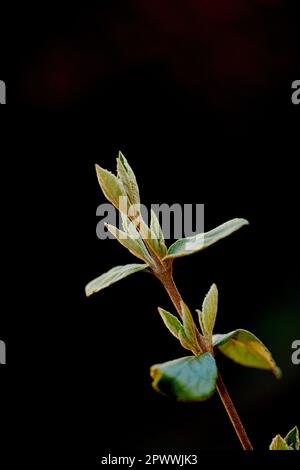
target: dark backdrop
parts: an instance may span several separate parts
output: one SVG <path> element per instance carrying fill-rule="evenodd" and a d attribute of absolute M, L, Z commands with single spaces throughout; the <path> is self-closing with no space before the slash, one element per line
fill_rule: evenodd
<path fill-rule="evenodd" d="M 250 225 L 202 253 L 177 261 L 174 274 L 183 295 L 192 308 L 198 308 L 212 281 L 217 283 L 220 291 L 220 305 L 217 329 L 221 332 L 240 327 L 250 329 L 264 341 L 283 370 L 283 380 L 277 381 L 270 373 L 243 368 L 219 357 L 221 371 L 256 449 L 266 449 L 275 433 L 284 433 L 299 422 L 299 367 L 291 365 L 291 342 L 299 337 L 298 159 L 299 109 L 291 104 L 291 82 L 299 77 L 298 39 L 296 2 L 266 1 L 241 1 L 200 3 L 190 0 L 183 5 L 178 2 L 152 2 L 149 8 L 141 1 L 120 2 L 100 7 L 19 7 L 5 35 L 0 78 L 6 80 L 8 101 L 2 127 L 3 156 L 3 212 L 5 216 L 4 237 L 10 247 L 5 267 L 1 339 L 7 342 L 8 363 L 1 378 L 5 419 L 4 448 L 17 441 L 19 452 L 9 450 L 10 460 L 21 455 L 24 461 L 38 455 L 46 462 L 62 450 L 65 459 L 82 456 L 85 464 L 108 451 L 118 454 L 176 450 L 239 450 L 239 445 L 217 396 L 202 404 L 177 404 L 160 397 L 151 388 L 149 366 L 181 355 L 180 348 L 163 326 L 155 307 L 172 308 L 159 283 L 142 272 L 90 299 L 84 298 L 84 284 L 114 265 L 135 261 L 117 242 L 96 240 L 96 208 L 104 199 L 96 183 L 94 162 L 113 170 L 118 149 L 122 150 L 136 171 L 144 203 L 205 203 L 205 226 L 207 230 L 233 217 L 248 217 Z"/>

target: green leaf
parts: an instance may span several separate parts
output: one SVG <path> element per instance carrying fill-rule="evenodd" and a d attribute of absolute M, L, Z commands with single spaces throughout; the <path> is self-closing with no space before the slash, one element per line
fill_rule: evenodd
<path fill-rule="evenodd" d="M 268 370 L 271 370 L 277 378 L 281 378 L 281 371 L 277 366 L 270 352 L 262 342 L 253 334 L 246 330 L 239 329 L 226 334 L 217 334 L 213 336 L 213 345 L 218 348 L 221 352 L 234 361 L 245 366 Z"/>
<path fill-rule="evenodd" d="M 129 233 L 129 226 L 131 222 L 129 218 L 125 213 L 120 211 L 121 219 L 122 223 L 122 227 L 125 232 L 128 233 Z"/>
<path fill-rule="evenodd" d="M 200 350 L 199 347 L 197 343 L 197 332 L 195 324 L 191 313 L 189 309 L 185 303 L 181 302 L 182 317 L 185 336 L 188 341 L 190 345 L 190 349 L 196 354 L 200 354 Z"/>
<path fill-rule="evenodd" d="M 152 238 L 154 242 L 156 249 L 157 253 L 162 257 L 164 257 L 167 253 L 167 248 L 165 244 L 165 241 L 161 226 L 160 225 L 157 216 L 153 210 L 151 210 L 151 221 L 150 226 Z"/>
<path fill-rule="evenodd" d="M 162 249 L 162 247 L 160 244 L 159 240 L 157 240 L 151 230 L 147 225 L 142 218 L 139 218 L 139 230 L 142 237 L 146 242 L 147 244 L 151 249 L 159 258 L 163 257 L 165 253 Z"/>
<path fill-rule="evenodd" d="M 272 450 L 290 450 L 288 445 L 287 445 L 285 441 L 280 435 L 276 435 L 274 439 L 272 441 L 269 449 Z"/>
<path fill-rule="evenodd" d="M 194 341 L 191 341 L 187 336 L 185 332 L 184 327 L 177 317 L 176 317 L 167 311 L 159 307 L 158 310 L 166 326 L 173 335 L 179 340 L 181 344 L 184 348 L 193 352 L 196 354 L 200 353 L 198 346 L 194 344 Z"/>
<path fill-rule="evenodd" d="M 158 218 L 155 212 L 151 208 L 151 222 L 150 227 L 156 238 L 157 239 L 164 243 L 165 240 L 164 237 Z"/>
<path fill-rule="evenodd" d="M 284 440 L 285 440 L 286 444 L 293 450 L 300 450 L 300 446 L 299 431 L 297 426 L 295 426 L 287 435 Z"/>
<path fill-rule="evenodd" d="M 180 401 L 202 401 L 208 399 L 215 391 L 217 376 L 217 369 L 215 361 L 213 357 L 210 353 L 205 353 L 201 355 L 185 357 L 161 364 L 155 365 L 151 368 L 151 377 L 154 379 L 152 385 L 155 390 L 165 395 L 175 398 Z"/>
<path fill-rule="evenodd" d="M 104 274 L 90 282 L 86 287 L 85 290 L 87 296 L 91 296 L 91 295 L 104 289 L 130 275 L 140 271 L 146 270 L 149 266 L 146 264 L 128 264 L 130 265 L 118 266 L 113 268 Z"/>
<path fill-rule="evenodd" d="M 184 330 L 184 329 L 181 331 L 179 331 L 179 339 L 182 346 L 184 348 L 188 350 L 193 352 L 196 356 L 197 355 L 200 353 L 199 347 L 191 342 L 189 338 L 187 336 Z"/>
<path fill-rule="evenodd" d="M 204 329 L 206 334 L 210 336 L 212 335 L 216 319 L 218 306 L 218 291 L 217 287 L 214 283 L 210 289 L 204 300 L 202 308 L 202 320 Z"/>
<path fill-rule="evenodd" d="M 109 224 L 105 224 L 107 228 L 123 246 L 129 250 L 132 254 L 141 259 L 145 261 L 151 265 L 152 264 L 152 260 L 141 238 L 131 222 L 128 227 L 129 233 L 124 232 L 113 226 Z"/>
<path fill-rule="evenodd" d="M 167 311 L 159 307 L 158 306 L 158 311 L 164 322 L 164 323 L 171 333 L 178 339 L 180 339 L 180 334 L 185 331 L 184 330 L 183 326 L 177 317 L 176 317 Z"/>
<path fill-rule="evenodd" d="M 126 191 L 128 197 L 131 204 L 139 207 L 140 201 L 139 189 L 135 175 L 133 171 L 128 162 L 122 153 L 123 152 L 119 152 L 119 156 L 117 160 L 117 166 L 118 176 L 122 182 Z"/>
<path fill-rule="evenodd" d="M 116 208 L 120 207 L 121 198 L 127 198 L 122 182 L 112 173 L 102 168 L 98 165 L 96 165 L 96 170 L 99 184 L 105 196 Z M 121 206 L 125 206 L 122 203 Z"/>
<path fill-rule="evenodd" d="M 196 309 L 196 311 L 198 315 L 198 319 L 201 331 L 204 335 L 205 331 L 203 320 L 203 315 L 201 310 Z"/>
<path fill-rule="evenodd" d="M 166 258 L 175 258 L 189 255 L 197 252 L 206 248 L 241 228 L 242 226 L 250 224 L 247 220 L 243 219 L 236 218 L 225 223 L 210 231 L 206 233 L 201 233 L 195 236 L 189 237 L 182 239 L 177 240 L 174 244 L 169 247 L 168 252 Z"/>

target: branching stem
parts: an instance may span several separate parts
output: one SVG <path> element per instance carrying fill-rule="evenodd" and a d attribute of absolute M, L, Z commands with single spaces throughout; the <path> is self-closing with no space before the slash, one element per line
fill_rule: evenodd
<path fill-rule="evenodd" d="M 228 391 L 219 372 L 218 371 L 217 390 L 223 404 L 232 424 L 237 435 L 244 450 L 254 450 L 249 439 L 235 407 L 231 399 Z M 155 274 L 164 286 L 170 298 L 176 309 L 179 316 L 182 317 L 181 306 L 182 298 L 173 279 L 172 270 L 172 262 L 163 269 L 159 269 Z M 209 351 L 202 336 L 198 335 L 198 343 L 201 351 L 204 352 Z"/>

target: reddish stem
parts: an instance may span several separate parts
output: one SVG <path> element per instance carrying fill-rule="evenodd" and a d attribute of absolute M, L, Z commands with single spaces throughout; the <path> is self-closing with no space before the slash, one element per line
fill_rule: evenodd
<path fill-rule="evenodd" d="M 223 404 L 238 437 L 244 450 L 253 450 L 253 448 L 235 407 L 231 399 L 227 389 L 219 372 L 218 371 L 217 386 L 217 390 Z M 172 264 L 171 262 L 163 269 L 159 269 L 155 274 L 164 286 L 178 313 L 180 317 L 182 317 L 181 306 L 182 298 L 173 279 L 172 272 Z M 198 340 L 200 350 L 204 352 L 208 351 L 207 345 L 199 333 Z"/>

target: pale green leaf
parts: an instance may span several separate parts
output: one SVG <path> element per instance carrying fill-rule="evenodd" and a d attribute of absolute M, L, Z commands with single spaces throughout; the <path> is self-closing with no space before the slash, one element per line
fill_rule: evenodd
<path fill-rule="evenodd" d="M 183 348 L 193 352 L 194 354 L 198 355 L 200 352 L 199 347 L 191 342 L 189 338 L 187 336 L 184 330 L 184 329 L 181 331 L 179 331 L 179 340 Z"/>
<path fill-rule="evenodd" d="M 173 335 L 179 340 L 181 344 L 184 348 L 193 352 L 196 354 L 200 353 L 198 346 L 189 338 L 187 336 L 185 332 L 184 327 L 178 318 L 173 315 L 167 311 L 161 308 L 157 308 L 166 326 Z"/>
<path fill-rule="evenodd" d="M 140 199 L 139 190 L 135 175 L 133 171 L 128 162 L 122 153 L 123 152 L 119 152 L 119 156 L 117 160 L 117 166 L 118 176 L 121 180 L 123 184 L 130 202 L 130 204 L 136 206 L 137 209 L 140 203 Z"/>
<path fill-rule="evenodd" d="M 127 231 L 130 237 L 134 240 L 135 240 L 139 241 L 140 245 L 141 245 L 142 249 L 146 249 L 143 242 L 142 238 L 140 234 L 136 228 L 135 224 L 133 222 L 129 221 L 127 227 Z"/>
<path fill-rule="evenodd" d="M 154 210 L 152 208 L 151 210 L 151 222 L 150 227 L 156 238 L 157 239 L 164 243 L 164 236 L 157 216 Z"/>
<path fill-rule="evenodd" d="M 205 334 L 205 329 L 203 319 L 203 314 L 201 310 L 196 309 L 197 315 L 198 313 L 198 318 L 201 330 L 202 333 Z"/>
<path fill-rule="evenodd" d="M 202 308 L 202 317 L 205 334 L 212 335 L 216 319 L 218 306 L 218 291 L 217 287 L 214 283 L 210 289 L 204 300 Z"/>
<path fill-rule="evenodd" d="M 158 310 L 161 317 L 164 322 L 164 323 L 171 333 L 178 339 L 180 339 L 180 335 L 184 330 L 183 326 L 177 317 L 176 317 L 167 311 L 159 307 L 158 306 Z"/>
<path fill-rule="evenodd" d="M 136 227 L 140 224 L 139 220 L 141 219 L 137 218 L 133 220 L 131 220 L 127 214 L 121 212 L 122 225 L 123 229 L 130 237 L 131 238 L 135 240 L 140 240 L 143 244 L 142 239 L 142 234 L 138 231 Z"/>
<path fill-rule="evenodd" d="M 272 441 L 270 446 L 270 450 L 290 450 L 284 439 L 279 435 L 277 435 Z"/>
<path fill-rule="evenodd" d="M 150 226 L 151 232 L 151 237 L 153 238 L 155 249 L 156 247 L 156 252 L 161 256 L 159 257 L 164 257 L 167 253 L 167 248 L 165 244 L 165 241 L 161 226 L 157 217 L 157 216 L 153 210 L 151 210 L 151 222 Z"/>
<path fill-rule="evenodd" d="M 239 229 L 243 226 L 249 224 L 248 220 L 236 218 L 225 223 L 206 233 L 201 233 L 195 236 L 189 237 L 182 239 L 177 240 L 174 244 L 169 247 L 168 252 L 166 258 L 175 258 L 189 255 L 197 252 L 206 248 L 220 240 L 228 236 Z"/>
<path fill-rule="evenodd" d="M 165 255 L 166 251 L 163 251 L 163 248 L 158 239 L 156 238 L 151 229 L 150 229 L 142 218 L 140 218 L 139 221 L 139 231 L 142 237 L 145 241 L 149 248 L 153 252 L 160 258 L 161 258 Z"/>
<path fill-rule="evenodd" d="M 299 430 L 297 426 L 295 426 L 287 435 L 284 440 L 285 440 L 286 444 L 293 450 L 300 450 L 300 443 L 299 434 Z"/>
<path fill-rule="evenodd" d="M 262 342 L 253 334 L 246 330 L 239 329 L 226 334 L 217 334 L 213 336 L 213 345 L 218 348 L 221 352 L 234 361 L 245 366 L 268 370 L 271 370 L 277 378 L 281 378 L 281 372 L 279 368 L 276 364 L 270 352 Z"/>
<path fill-rule="evenodd" d="M 128 226 L 129 233 L 124 232 L 113 226 L 109 224 L 105 224 L 107 228 L 115 237 L 118 241 L 134 255 L 142 260 L 148 262 L 151 266 L 152 260 L 143 242 L 138 233 L 135 229 L 132 223 Z"/>
<path fill-rule="evenodd" d="M 197 338 L 196 327 L 191 313 L 189 309 L 185 303 L 181 302 L 182 317 L 184 330 L 186 337 L 190 344 L 193 349 L 192 349 L 196 354 L 200 352 L 199 346 L 198 346 L 197 342 Z"/>
<path fill-rule="evenodd" d="M 104 274 L 90 282 L 86 287 L 85 290 L 87 296 L 91 296 L 93 294 L 102 290 L 119 281 L 128 276 L 137 272 L 142 271 L 147 269 L 147 264 L 128 264 L 130 265 L 118 266 L 113 268 Z"/>
<path fill-rule="evenodd" d="M 151 376 L 153 379 L 153 386 L 156 391 L 181 401 L 202 401 L 208 399 L 214 392 L 216 387 L 217 373 L 217 369 L 215 361 L 213 357 L 210 353 L 205 353 L 201 355 L 185 357 L 164 363 L 152 366 L 151 371 Z"/>
<path fill-rule="evenodd" d="M 129 233 L 129 226 L 131 222 L 127 215 L 127 214 L 123 213 L 125 212 L 120 212 L 122 223 L 123 230 L 127 233 Z"/>
<path fill-rule="evenodd" d="M 98 165 L 96 165 L 96 171 L 98 179 L 99 184 L 105 196 L 116 208 L 120 207 L 121 198 L 126 199 L 127 197 L 122 183 L 115 175 L 108 171 L 102 168 Z"/>

